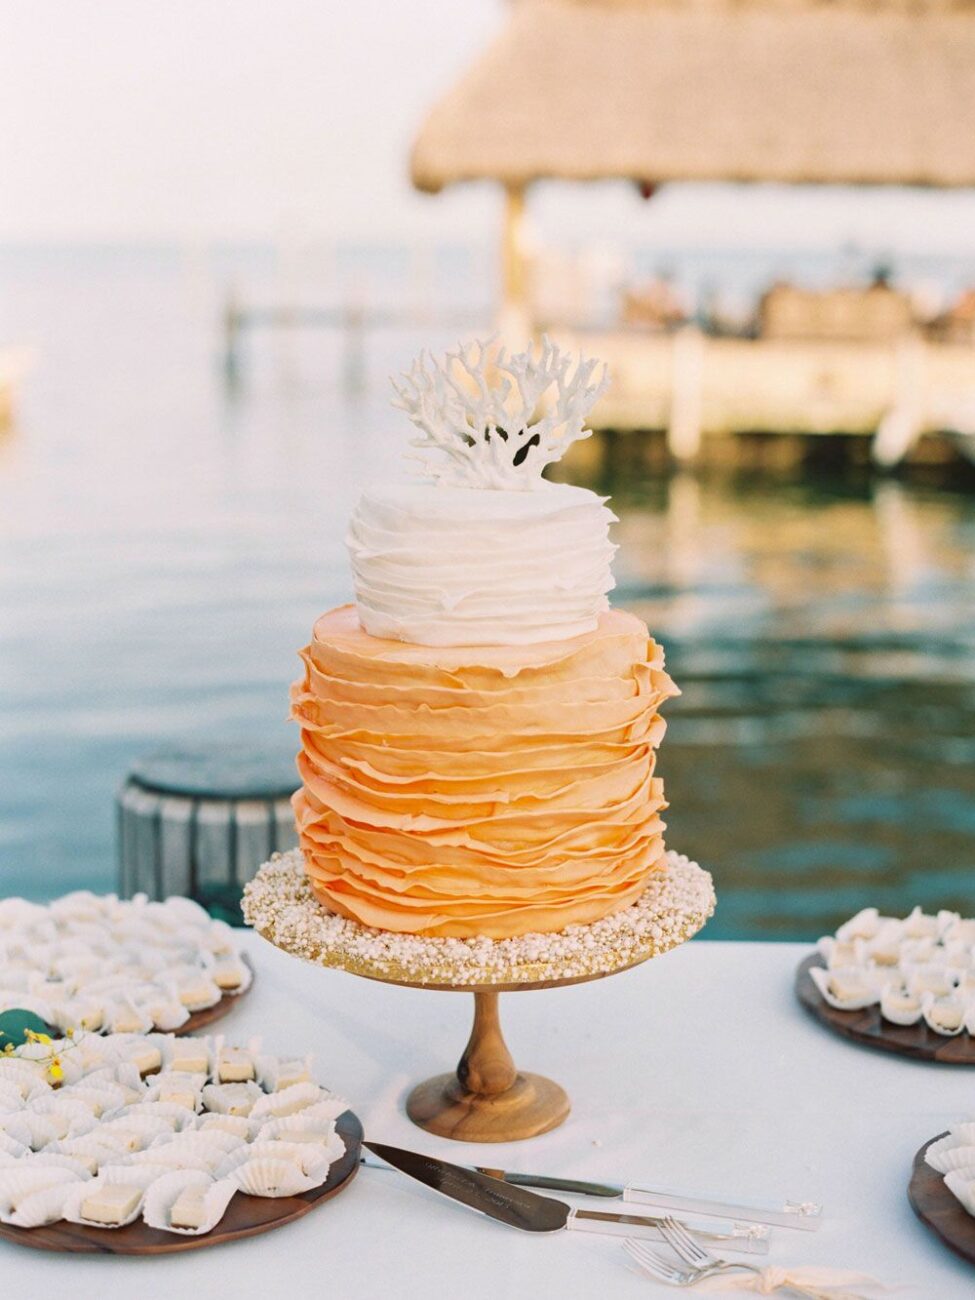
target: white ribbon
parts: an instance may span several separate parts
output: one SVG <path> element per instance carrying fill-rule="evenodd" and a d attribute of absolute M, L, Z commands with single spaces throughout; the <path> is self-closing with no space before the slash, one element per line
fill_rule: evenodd
<path fill-rule="evenodd" d="M 858 1300 L 865 1290 L 879 1294 L 890 1290 L 873 1277 L 850 1271 L 812 1267 L 787 1268 L 770 1266 L 757 1273 L 725 1273 L 703 1280 L 698 1287 L 702 1291 L 736 1290 L 768 1295 L 786 1286 L 801 1288 L 826 1300 Z"/>

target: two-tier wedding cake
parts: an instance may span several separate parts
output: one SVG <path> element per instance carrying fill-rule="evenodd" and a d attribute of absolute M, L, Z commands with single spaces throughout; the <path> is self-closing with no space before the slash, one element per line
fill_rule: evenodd
<path fill-rule="evenodd" d="M 433 362 L 422 355 L 397 389 L 399 406 L 419 431 L 417 480 L 366 490 L 353 515 L 348 540 L 357 602 L 322 615 L 302 656 L 304 672 L 292 691 L 292 714 L 301 727 L 300 789 L 293 799 L 305 867 L 317 897 L 332 912 L 382 930 L 427 936 L 504 938 L 594 921 L 637 900 L 652 873 L 665 871 L 663 783 L 655 775 L 656 750 L 665 730 L 658 708 L 677 691 L 663 667 L 663 655 L 638 617 L 610 608 L 613 516 L 602 499 L 588 490 L 542 479 L 543 469 L 586 433 L 585 417 L 606 383 L 595 361 L 575 361 L 546 340 L 539 350 L 509 356 L 477 343 Z"/>

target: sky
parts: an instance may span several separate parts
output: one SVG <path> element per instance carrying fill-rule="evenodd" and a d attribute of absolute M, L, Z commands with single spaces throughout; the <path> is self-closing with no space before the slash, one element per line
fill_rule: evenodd
<path fill-rule="evenodd" d="M 295 240 L 481 241 L 495 237 L 500 204 L 496 186 L 462 186 L 435 197 L 414 194 L 408 181 L 408 148 L 426 110 L 452 83 L 505 21 L 505 0 L 163 0 L 0 0 L 0 242 Z M 775 187 L 684 186 L 667 188 L 647 204 L 628 185 L 574 186 L 551 184 L 532 194 L 531 215 L 541 235 L 556 233 L 570 242 L 615 236 L 673 245 L 820 246 L 853 241 L 878 250 L 969 251 L 975 246 L 975 194 L 792 190 Z"/>

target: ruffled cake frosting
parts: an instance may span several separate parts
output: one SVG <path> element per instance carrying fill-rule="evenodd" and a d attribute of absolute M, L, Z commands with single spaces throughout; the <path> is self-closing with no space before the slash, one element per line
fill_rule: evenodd
<path fill-rule="evenodd" d="M 416 483 L 368 489 L 353 514 L 347 538 L 360 621 L 372 636 L 434 646 L 525 645 L 572 638 L 594 630 L 608 604 L 607 593 L 614 587 L 610 563 L 616 548 L 609 540 L 609 525 L 616 520 L 602 498 L 587 489 L 540 480 L 531 490 L 517 492 Z"/>
<path fill-rule="evenodd" d="M 499 938 L 593 921 L 634 901 L 664 862 L 663 787 L 654 773 L 656 751 L 665 730 L 658 706 L 678 691 L 664 670 L 662 653 L 638 618 L 620 611 L 592 612 L 593 628 L 526 644 L 423 645 L 377 636 L 349 605 L 320 617 L 303 652 L 304 674 L 292 689 L 292 716 L 301 724 L 300 774 L 304 785 L 293 798 L 300 840 L 313 889 L 328 909 L 376 928 L 436 936 Z M 441 573 L 432 587 L 455 592 L 465 585 L 449 554 L 437 552 L 438 519 L 426 531 L 416 559 L 423 574 L 429 559 Z M 398 508 L 400 493 L 374 498 L 353 527 L 362 545 Z M 486 571 L 479 625 L 498 629 L 512 621 Z M 503 528 L 505 556 L 531 558 L 511 517 L 494 521 L 498 546 Z M 523 633 L 539 625 L 526 599 L 515 622 Z M 420 596 L 418 618 L 437 623 L 435 607 Z M 463 543 L 472 559 L 479 555 L 470 538 L 484 521 L 473 519 Z M 525 585 L 542 591 L 541 573 L 529 572 Z M 579 604 L 565 625 L 584 621 Z M 570 512 L 575 493 L 557 493 Z M 461 545 L 451 523 L 442 530 Z"/>

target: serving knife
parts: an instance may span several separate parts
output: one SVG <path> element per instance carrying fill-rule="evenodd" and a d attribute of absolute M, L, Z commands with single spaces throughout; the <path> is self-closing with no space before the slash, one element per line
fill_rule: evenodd
<path fill-rule="evenodd" d="M 440 1193 L 498 1221 L 527 1232 L 546 1233 L 569 1230 L 664 1240 L 658 1219 L 649 1216 L 573 1208 L 565 1202 L 545 1196 L 473 1169 L 455 1165 L 436 1158 L 366 1140 L 363 1145 L 386 1163 Z M 725 1233 L 718 1233 L 695 1224 L 684 1225 L 704 1242 L 723 1244 L 724 1250 L 753 1254 L 766 1254 L 768 1250 L 768 1229 L 757 1225 L 738 1226 Z"/>
<path fill-rule="evenodd" d="M 695 1213 L 712 1217 L 813 1231 L 820 1227 L 822 1220 L 822 1207 L 816 1203 L 787 1201 L 776 1210 L 751 1202 L 728 1202 L 688 1196 L 662 1189 L 657 1190 L 508 1171 L 485 1167 L 477 1167 L 478 1172 L 492 1176 L 512 1186 L 525 1186 L 649 1205 L 668 1212 Z"/>

